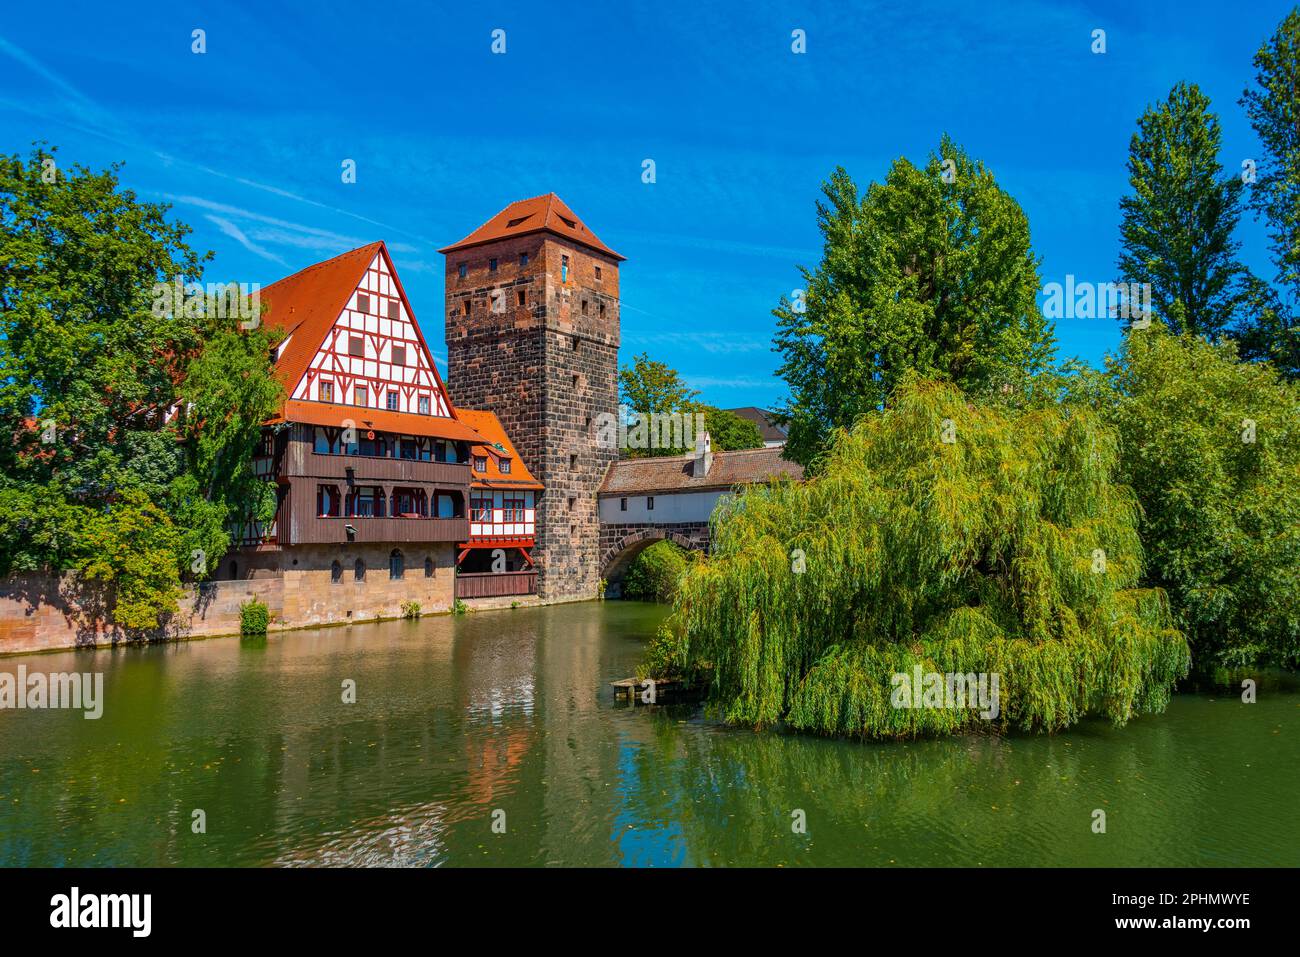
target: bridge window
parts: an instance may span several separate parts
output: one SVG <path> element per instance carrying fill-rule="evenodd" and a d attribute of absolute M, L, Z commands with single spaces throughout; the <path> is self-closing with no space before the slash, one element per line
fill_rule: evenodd
<path fill-rule="evenodd" d="M 427 578 L 434 578 L 435 566 L 433 559 L 431 557 L 427 557 L 424 561 L 424 576 Z"/>
<path fill-rule="evenodd" d="M 354 564 L 354 580 L 358 582 L 362 582 L 365 580 L 366 568 L 364 561 L 360 558 L 357 558 Z"/>
<path fill-rule="evenodd" d="M 342 565 L 338 560 L 334 560 L 331 565 L 331 584 L 337 584 L 341 583 L 343 574 Z"/>
<path fill-rule="evenodd" d="M 398 580 L 402 579 L 404 571 L 404 559 L 400 550 L 395 549 L 390 553 L 389 564 L 389 575 L 391 580 Z"/>
<path fill-rule="evenodd" d="M 628 499 L 625 497 L 620 499 L 620 511 L 627 511 L 628 507 Z"/>
<path fill-rule="evenodd" d="M 654 510 L 654 496 L 647 496 L 647 510 Z"/>

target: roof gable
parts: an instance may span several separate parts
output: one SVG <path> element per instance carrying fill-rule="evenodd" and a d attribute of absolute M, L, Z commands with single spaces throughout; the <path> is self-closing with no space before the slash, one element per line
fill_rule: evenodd
<path fill-rule="evenodd" d="M 472 485 L 486 484 L 495 487 L 534 488 L 539 490 L 544 487 L 529 471 L 517 452 L 496 415 L 492 411 L 462 409 L 457 413 L 460 420 L 478 433 L 487 442 L 474 444 L 472 455 L 486 457 L 488 470 L 484 473 L 472 472 Z M 511 460 L 510 473 L 501 473 L 500 461 L 504 456 Z"/>
<path fill-rule="evenodd" d="M 548 194 L 512 203 L 462 240 L 438 250 L 444 254 L 485 243 L 541 232 L 548 232 L 571 240 L 621 261 L 625 258 L 605 245 L 555 193 Z"/>

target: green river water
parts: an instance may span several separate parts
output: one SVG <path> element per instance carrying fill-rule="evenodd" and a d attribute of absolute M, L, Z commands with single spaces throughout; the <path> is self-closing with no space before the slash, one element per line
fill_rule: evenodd
<path fill-rule="evenodd" d="M 1237 694 L 1179 694 L 1164 715 L 1140 717 L 1121 730 L 1093 720 L 1057 736 L 975 736 L 882 745 L 724 728 L 704 719 L 698 706 L 631 707 L 615 698 L 609 681 L 629 676 L 665 610 L 653 605 L 610 601 L 276 634 L 265 640 L 218 639 L 152 647 L 0 658 L 0 670 L 104 672 L 104 712 L 94 721 L 75 711 L 0 710 L 0 865 L 13 866 L 511 865 L 1194 866 L 1300 865 L 1300 688 L 1292 677 L 1261 679 L 1258 703 L 1244 705 Z M 1106 834 L 1092 833 L 1093 810 L 1106 811 Z M 343 703 L 342 684 L 355 680 L 356 703 Z M 193 833 L 194 810 L 205 812 L 206 833 Z M 791 829 L 796 809 L 806 816 L 806 834 Z"/>

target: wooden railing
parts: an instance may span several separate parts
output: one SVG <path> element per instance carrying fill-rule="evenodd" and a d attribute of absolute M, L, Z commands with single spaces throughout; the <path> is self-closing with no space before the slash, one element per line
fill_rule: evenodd
<path fill-rule="evenodd" d="M 473 598 L 536 594 L 537 570 L 525 571 L 490 573 L 457 573 L 455 590 L 457 598 Z"/>

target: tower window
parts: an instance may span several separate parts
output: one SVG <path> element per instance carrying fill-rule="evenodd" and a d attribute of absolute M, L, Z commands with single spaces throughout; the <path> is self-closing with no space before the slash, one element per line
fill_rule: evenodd
<path fill-rule="evenodd" d="M 520 306 L 526 306 L 526 294 L 524 290 L 518 290 L 517 293 L 517 304 Z"/>
<path fill-rule="evenodd" d="M 529 255 L 526 251 L 519 254 L 519 263 L 520 267 L 526 267 L 529 262 Z"/>
<path fill-rule="evenodd" d="M 569 257 L 566 255 L 562 255 L 562 268 L 561 273 L 562 283 L 567 283 L 569 267 Z"/>
<path fill-rule="evenodd" d="M 505 300 L 504 291 L 499 290 L 494 290 L 490 293 L 491 307 L 491 312 L 495 314 L 500 314 L 505 312 Z"/>
<path fill-rule="evenodd" d="M 357 310 L 362 313 L 369 313 L 369 296 L 365 294 L 358 294 L 357 299 Z"/>
<path fill-rule="evenodd" d="M 494 257 L 489 259 L 489 268 L 488 266 L 490 272 L 495 272 L 498 267 L 498 259 Z"/>
<path fill-rule="evenodd" d="M 396 365 L 406 365 L 406 347 L 403 345 L 393 345 L 391 349 L 391 362 Z"/>
<path fill-rule="evenodd" d="M 595 266 L 594 269 L 595 280 L 601 280 L 602 276 L 602 271 L 600 266 Z"/>
<path fill-rule="evenodd" d="M 575 454 L 570 454 L 569 459 L 569 467 L 571 470 L 576 469 L 577 465 L 577 460 L 578 456 Z"/>
<path fill-rule="evenodd" d="M 468 297 L 463 299 L 462 306 L 462 314 L 469 317 L 471 310 L 471 301 Z"/>
<path fill-rule="evenodd" d="M 584 299 L 581 302 L 581 312 L 584 316 L 588 314 L 588 300 Z"/>
<path fill-rule="evenodd" d="M 600 301 L 598 309 L 599 315 L 602 319 L 605 315 L 605 303 Z"/>
<path fill-rule="evenodd" d="M 363 336 L 349 336 L 349 355 L 353 357 L 359 357 L 364 358 L 365 353 Z"/>
<path fill-rule="evenodd" d="M 466 263 L 461 263 L 458 267 L 458 277 L 463 280 L 467 277 L 468 267 Z"/>
<path fill-rule="evenodd" d="M 389 300 L 387 310 L 389 320 L 400 320 L 400 303 L 396 300 Z"/>

